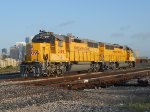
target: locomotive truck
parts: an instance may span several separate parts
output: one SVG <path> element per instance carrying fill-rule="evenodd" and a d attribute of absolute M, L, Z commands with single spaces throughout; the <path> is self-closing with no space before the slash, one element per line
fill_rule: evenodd
<path fill-rule="evenodd" d="M 23 61 L 20 65 L 20 71 L 23 76 L 30 76 L 28 75 L 38 76 L 45 75 L 43 76 L 61 75 L 65 73 L 66 72 L 87 70 L 89 72 L 95 72 L 107 70 L 113 70 L 121 68 L 135 67 L 135 59 L 133 50 L 127 46 L 124 46 L 116 44 L 110 44 L 102 42 L 98 42 L 93 40 L 85 39 L 81 39 L 77 37 L 70 35 L 61 35 L 55 34 L 51 32 L 40 31 L 39 34 L 35 35 L 33 39 L 32 38 L 32 43 L 27 44 L 26 47 L 26 52 L 25 61 Z"/>

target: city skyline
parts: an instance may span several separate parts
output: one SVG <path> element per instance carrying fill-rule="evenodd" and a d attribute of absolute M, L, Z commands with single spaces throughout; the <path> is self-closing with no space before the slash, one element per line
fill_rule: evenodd
<path fill-rule="evenodd" d="M 5 48 L 9 49 L 12 46 L 19 41 L 24 41 L 25 37 L 32 36 L 36 34 L 41 30 L 51 31 L 58 34 L 64 34 L 71 33 L 78 37 L 90 39 L 102 42 L 110 43 L 114 43 L 123 45 L 127 45 L 133 49 L 139 51 L 140 56 L 146 56 L 150 57 L 149 49 L 150 49 L 149 43 L 150 39 L 150 17 L 149 13 L 150 9 L 150 0 L 121 0 L 123 1 L 117 0 L 113 1 L 95 0 L 92 1 L 88 0 L 81 0 L 83 1 L 78 0 L 74 1 L 66 0 L 61 1 L 57 0 L 54 1 L 50 0 L 38 1 L 34 0 L 30 1 L 29 0 L 23 1 L 16 0 L 12 1 L 5 0 L 7 1 L 1 1 L 0 7 L 1 17 L 0 26 L 1 24 L 0 31 L 1 31 L 0 36 L 1 45 L 0 43 L 0 49 Z"/>

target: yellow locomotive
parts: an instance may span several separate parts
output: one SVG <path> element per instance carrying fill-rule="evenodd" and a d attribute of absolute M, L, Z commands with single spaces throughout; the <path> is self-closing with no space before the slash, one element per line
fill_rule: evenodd
<path fill-rule="evenodd" d="M 24 76 L 30 75 L 37 76 L 44 75 L 48 76 L 55 75 L 60 75 L 64 73 L 64 72 L 77 71 L 87 70 L 90 72 L 96 72 L 105 70 L 110 69 L 116 69 L 126 67 L 134 67 L 135 65 L 135 61 L 134 54 L 132 49 L 126 46 L 122 46 L 117 44 L 109 44 L 86 39 L 80 39 L 70 35 L 64 36 L 66 35 L 60 35 L 54 34 L 51 32 L 40 31 L 40 33 L 34 36 L 34 37 L 31 44 L 27 44 L 26 47 L 26 54 L 25 61 L 20 64 L 20 71 L 23 75 Z"/>

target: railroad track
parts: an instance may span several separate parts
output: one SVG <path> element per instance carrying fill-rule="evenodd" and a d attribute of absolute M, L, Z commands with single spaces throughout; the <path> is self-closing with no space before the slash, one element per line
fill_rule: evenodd
<path fill-rule="evenodd" d="M 90 88 L 106 87 L 110 85 L 119 84 L 117 83 L 122 83 L 131 79 L 139 79 L 148 76 L 150 76 L 150 67 L 146 67 L 148 68 L 142 68 L 127 70 L 114 71 L 112 72 L 110 71 L 106 72 L 88 73 L 81 74 L 67 75 L 59 77 L 41 78 L 30 78 L 14 80 L 6 80 L 0 81 L 3 83 L 0 83 L 1 86 L 12 85 L 22 84 L 25 85 L 39 86 L 43 86 L 48 85 L 52 87 L 56 87 L 66 89 L 70 89 L 77 90 L 81 89 Z"/>
<path fill-rule="evenodd" d="M 147 76 L 150 76 L 150 70 L 143 70 L 134 72 L 129 72 L 118 74 L 114 74 L 110 75 L 102 76 L 99 77 L 86 79 L 70 82 L 60 84 L 59 86 L 62 87 L 75 90 L 89 88 L 87 89 L 102 87 L 106 87 L 111 85 L 123 83 L 129 80 L 134 79 L 140 79 Z M 143 84 L 145 84 L 144 82 Z"/>
<path fill-rule="evenodd" d="M 35 77 L 31 76 L 26 78 L 23 78 L 19 72 L 15 72 L 17 73 L 0 73 L 0 81 L 3 80 L 8 81 L 6 80 L 10 81 L 25 80 L 32 80 L 42 78 L 47 79 L 47 77 Z M 118 71 L 127 71 L 137 69 L 145 68 L 146 67 L 150 67 L 150 66 L 149 62 L 148 64 L 136 64 L 138 65 L 134 68 L 128 68 L 127 70 L 125 69 L 119 69 L 117 70 L 114 72 Z M 75 75 L 85 73 L 87 73 L 87 71 L 81 71 L 80 73 L 74 72 L 65 73 L 63 76 Z M 110 70 L 106 71 L 104 72 L 113 72 L 115 71 Z M 51 78 L 57 77 L 55 76 L 51 76 Z M 60 77 L 62 76 L 57 76 Z"/>
<path fill-rule="evenodd" d="M 14 78 L 9 77 L 11 78 L 9 79 L 1 79 L 0 81 L 24 81 L 33 80 L 37 80 L 35 81 L 41 80 L 54 79 L 59 78 L 57 79 L 67 77 L 81 76 L 84 76 L 88 74 L 91 75 L 92 73 L 92 77 L 96 75 L 97 74 L 101 73 L 106 74 L 119 73 L 126 72 L 124 71 L 128 72 L 129 71 L 141 70 L 144 69 L 139 67 L 137 68 L 123 69 L 119 69 L 115 71 L 109 70 L 111 71 L 99 72 L 91 73 L 87 73 L 87 71 L 83 71 L 79 73 L 75 72 L 70 72 L 63 75 L 58 76 L 44 77 L 31 77 L 33 76 L 29 77 L 25 77 L 25 78 L 20 76 L 18 79 L 18 77 Z M 11 75 L 15 75 L 15 73 L 11 73 L 13 74 L 6 74 L 7 77 L 7 75 L 10 76 Z M 22 74 L 16 73 L 17 76 L 20 75 Z M 147 67 L 145 68 L 150 68 L 148 67 Z"/>

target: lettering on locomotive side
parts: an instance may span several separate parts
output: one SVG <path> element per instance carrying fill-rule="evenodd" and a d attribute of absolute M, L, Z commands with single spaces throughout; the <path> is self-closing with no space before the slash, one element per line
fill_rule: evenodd
<path fill-rule="evenodd" d="M 66 57 L 64 55 L 60 55 L 52 54 L 51 57 L 52 60 L 66 60 Z"/>
<path fill-rule="evenodd" d="M 74 46 L 75 51 L 76 50 L 85 51 L 89 51 L 89 48 L 85 47 Z"/>
<path fill-rule="evenodd" d="M 112 51 L 115 53 L 122 53 L 122 51 Z"/>

